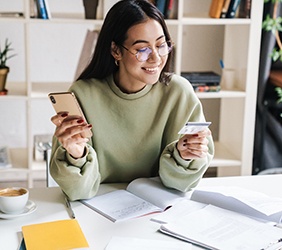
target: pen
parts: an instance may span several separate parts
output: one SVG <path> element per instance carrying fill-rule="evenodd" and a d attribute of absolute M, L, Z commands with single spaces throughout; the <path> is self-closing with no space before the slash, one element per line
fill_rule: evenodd
<path fill-rule="evenodd" d="M 70 203 L 67 197 L 65 197 L 66 206 L 71 217 L 71 218 L 75 219 L 75 215 Z"/>

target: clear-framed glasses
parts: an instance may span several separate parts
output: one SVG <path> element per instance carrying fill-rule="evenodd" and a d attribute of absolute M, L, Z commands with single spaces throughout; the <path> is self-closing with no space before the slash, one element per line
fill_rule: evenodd
<path fill-rule="evenodd" d="M 137 52 L 135 53 L 131 52 L 129 49 L 122 45 L 120 46 L 130 53 L 134 55 L 135 55 L 136 59 L 141 62 L 147 61 L 153 51 L 152 48 L 148 47 L 145 47 L 141 49 L 137 50 Z M 173 43 L 171 41 L 167 41 L 156 47 L 156 49 L 158 53 L 158 55 L 162 57 L 167 55 L 171 52 L 173 47 Z"/>

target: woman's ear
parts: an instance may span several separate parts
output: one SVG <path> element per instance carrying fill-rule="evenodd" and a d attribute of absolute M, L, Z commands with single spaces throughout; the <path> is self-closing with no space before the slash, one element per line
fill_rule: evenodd
<path fill-rule="evenodd" d="M 111 46 L 111 53 L 115 60 L 120 60 L 122 56 L 121 53 L 120 49 L 116 44 L 116 43 L 112 41 Z"/>

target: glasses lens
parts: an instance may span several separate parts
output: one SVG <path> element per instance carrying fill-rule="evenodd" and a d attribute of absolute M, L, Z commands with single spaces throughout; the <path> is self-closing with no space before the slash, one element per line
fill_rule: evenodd
<path fill-rule="evenodd" d="M 145 47 L 147 48 L 144 48 L 138 51 L 136 55 L 137 60 L 142 62 L 147 60 L 149 57 L 149 56 L 152 52 L 152 51 L 149 47 Z"/>
<path fill-rule="evenodd" d="M 152 53 L 152 49 L 148 47 L 145 48 L 140 50 L 136 53 L 136 57 L 138 61 L 142 62 L 147 61 L 151 54 Z M 169 41 L 164 43 L 159 47 L 158 48 L 158 52 L 159 56 L 165 56 L 167 55 L 171 52 L 172 48 L 172 43 Z"/>
<path fill-rule="evenodd" d="M 172 49 L 171 42 L 166 42 L 164 43 L 159 47 L 158 52 L 160 56 L 164 56 L 170 53 L 171 49 Z"/>

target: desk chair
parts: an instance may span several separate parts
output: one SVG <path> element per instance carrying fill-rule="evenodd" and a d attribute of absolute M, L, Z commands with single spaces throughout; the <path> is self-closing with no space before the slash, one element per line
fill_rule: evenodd
<path fill-rule="evenodd" d="M 58 185 L 51 175 L 50 172 L 49 166 L 50 162 L 51 153 L 51 149 L 47 149 L 45 152 L 46 166 L 46 179 L 47 187 L 53 187 L 58 186 Z"/>

